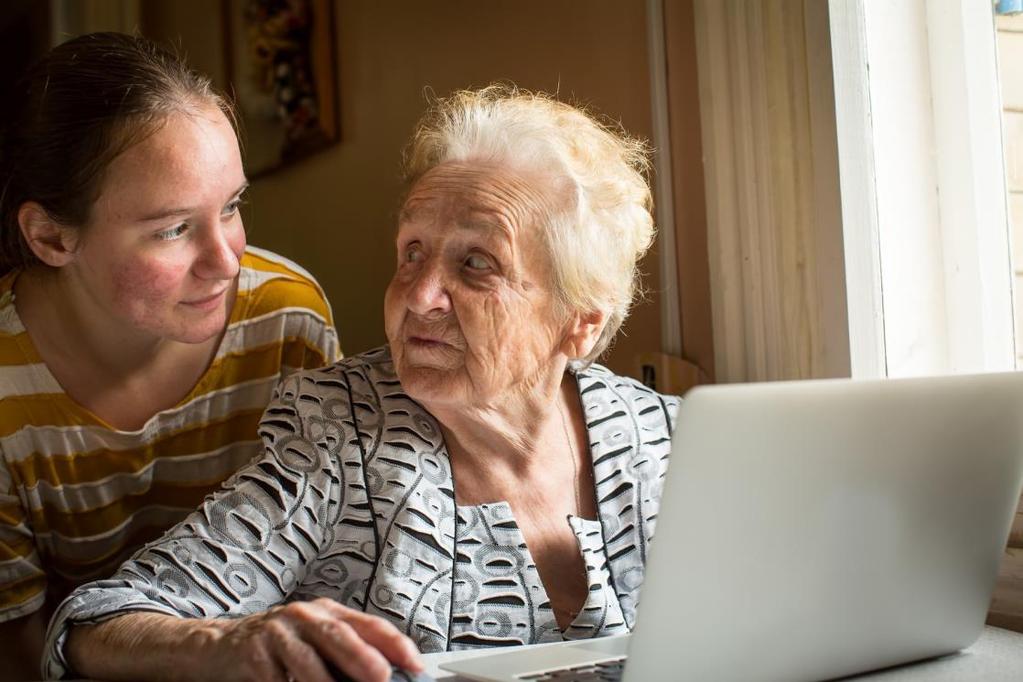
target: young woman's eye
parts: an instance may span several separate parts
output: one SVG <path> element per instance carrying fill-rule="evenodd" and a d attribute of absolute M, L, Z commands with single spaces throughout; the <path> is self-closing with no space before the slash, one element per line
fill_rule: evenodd
<path fill-rule="evenodd" d="M 226 205 L 222 213 L 223 216 L 229 216 L 233 215 L 238 212 L 240 206 L 245 203 L 243 198 L 240 196 L 235 199 Z"/>
<path fill-rule="evenodd" d="M 159 232 L 155 235 L 158 240 L 165 241 L 170 241 L 179 238 L 187 231 L 189 227 L 187 223 L 184 223 L 169 229 Z"/>
<path fill-rule="evenodd" d="M 467 256 L 464 262 L 465 266 L 471 270 L 478 271 L 482 271 L 491 269 L 489 261 L 481 255 L 473 253 Z"/>

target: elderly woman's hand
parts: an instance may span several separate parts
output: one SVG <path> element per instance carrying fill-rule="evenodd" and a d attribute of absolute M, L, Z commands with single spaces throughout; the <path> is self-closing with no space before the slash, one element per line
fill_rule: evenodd
<path fill-rule="evenodd" d="M 326 664 L 331 664 L 358 682 L 386 682 L 391 679 L 392 664 L 407 670 L 422 671 L 422 666 L 416 645 L 388 621 L 341 605 L 332 600 L 322 598 L 308 602 L 294 602 L 240 619 L 216 621 L 206 658 L 219 672 L 218 679 L 283 680 L 291 679 L 304 682 L 330 682 L 333 678 Z"/>
<path fill-rule="evenodd" d="M 296 601 L 240 620 L 217 622 L 222 635 L 214 645 L 217 661 L 223 665 L 224 680 L 239 674 L 243 679 L 272 680 L 294 679 L 304 682 L 329 682 L 333 679 L 323 663 L 328 662 L 359 682 L 386 682 L 391 679 L 391 665 L 418 672 L 422 669 L 415 644 L 388 621 L 342 605 L 330 599 L 317 599 L 313 601 Z"/>
<path fill-rule="evenodd" d="M 96 625 L 76 625 L 71 629 L 66 649 L 71 667 L 78 675 L 111 680 L 234 680 L 332 682 L 331 666 L 358 682 L 386 682 L 391 679 L 392 665 L 418 673 L 423 668 L 416 645 L 385 619 L 343 606 L 328 598 L 312 601 L 288 603 L 261 613 L 237 619 L 188 619 L 153 613 L 130 613 Z"/>

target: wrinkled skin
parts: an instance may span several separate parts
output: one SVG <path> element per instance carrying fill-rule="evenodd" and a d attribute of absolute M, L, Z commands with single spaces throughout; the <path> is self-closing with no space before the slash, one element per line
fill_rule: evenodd
<path fill-rule="evenodd" d="M 552 204 L 541 179 L 498 166 L 449 162 L 430 170 L 413 186 L 400 215 L 397 239 L 397 269 L 385 296 L 385 326 L 397 372 L 407 393 L 434 411 L 443 407 L 472 406 L 483 409 L 518 395 L 529 395 L 542 383 L 563 347 L 566 330 L 565 314 L 560 315 L 550 285 L 550 269 L 538 222 Z"/>
<path fill-rule="evenodd" d="M 402 668 L 418 671 L 422 668 L 415 645 L 393 625 L 384 619 L 345 607 L 332 600 L 322 598 L 309 602 L 295 602 L 235 621 L 220 621 L 225 627 L 219 639 L 214 660 L 218 663 L 217 680 L 256 680 L 269 682 L 290 679 L 303 682 L 329 682 L 333 679 L 323 661 L 329 662 L 357 682 L 388 682 L 391 678 L 391 661 Z"/>
<path fill-rule="evenodd" d="M 357 682 L 388 682 L 391 678 L 392 664 L 412 672 L 423 670 L 415 644 L 387 620 L 345 607 L 332 600 L 323 598 L 305 602 L 294 602 L 238 619 L 184 619 L 153 613 L 131 613 L 94 626 L 79 625 L 72 628 L 66 649 L 70 664 L 78 674 L 93 678 L 116 680 L 209 680 L 213 682 L 249 681 L 268 682 L 331 682 L 334 678 L 326 667 L 330 664 Z"/>

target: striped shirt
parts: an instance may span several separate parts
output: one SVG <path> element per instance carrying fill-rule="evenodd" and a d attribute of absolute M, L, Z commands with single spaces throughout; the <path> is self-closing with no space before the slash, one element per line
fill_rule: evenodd
<path fill-rule="evenodd" d="M 42 606 L 48 589 L 57 598 L 79 583 L 111 574 L 124 559 L 182 519 L 234 471 L 263 451 L 256 427 L 278 381 L 294 371 L 332 363 L 340 356 L 329 305 L 314 278 L 295 264 L 274 254 L 250 246 L 242 257 L 237 296 L 227 328 L 212 363 L 189 394 L 174 407 L 157 413 L 136 431 L 117 431 L 71 399 L 63 390 L 39 356 L 16 311 L 12 287 L 18 272 L 0 278 L 0 622 L 28 615 Z"/>

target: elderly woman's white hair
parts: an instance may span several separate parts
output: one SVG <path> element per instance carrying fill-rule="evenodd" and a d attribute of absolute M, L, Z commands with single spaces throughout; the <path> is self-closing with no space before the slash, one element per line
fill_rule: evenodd
<path fill-rule="evenodd" d="M 591 363 L 607 349 L 624 321 L 640 288 L 638 262 L 651 244 L 654 236 L 651 193 L 646 177 L 649 153 L 646 143 L 598 121 L 583 110 L 558 101 L 541 93 L 531 93 L 509 85 L 492 85 L 482 89 L 461 91 L 431 102 L 405 152 L 404 178 L 409 188 L 432 167 L 451 161 L 477 161 L 507 165 L 520 170 L 535 170 L 555 176 L 553 186 L 564 189 L 565 201 L 548 216 L 540 216 L 552 268 L 552 288 L 565 310 L 583 313 L 601 311 L 607 314 L 607 322 L 593 350 L 580 360 Z"/>

